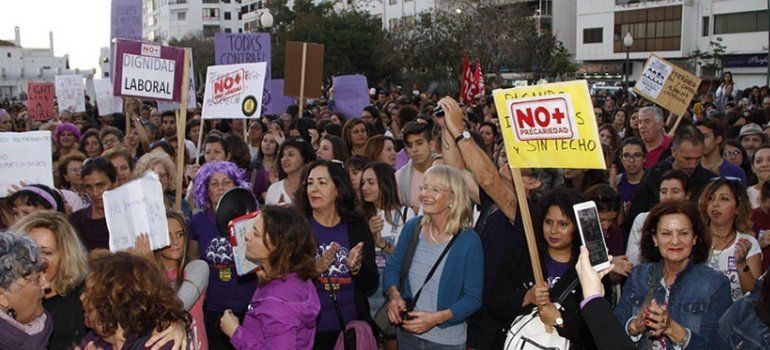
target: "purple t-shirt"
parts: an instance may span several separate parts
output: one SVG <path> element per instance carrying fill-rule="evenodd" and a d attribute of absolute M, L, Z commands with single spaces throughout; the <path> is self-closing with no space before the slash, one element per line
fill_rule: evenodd
<path fill-rule="evenodd" d="M 545 260 L 547 281 L 549 288 L 552 288 L 560 279 L 564 275 L 567 270 L 573 263 L 568 262 L 566 263 L 558 262 L 554 260 L 548 255 Z"/>
<path fill-rule="evenodd" d="M 257 287 L 257 281 L 255 273 L 239 277 L 233 261 L 232 248 L 229 240 L 220 235 L 216 226 L 214 214 L 209 210 L 194 214 L 189 223 L 189 233 L 190 239 L 197 240 L 199 247 L 199 255 L 201 259 L 207 262 L 210 268 L 209 279 L 204 308 L 211 311 L 222 312 L 227 309 L 231 309 L 235 312 L 245 312 L 253 294 Z"/>
<path fill-rule="evenodd" d="M 321 305 L 321 309 L 318 321 L 317 332 L 340 330 L 341 328 L 333 303 L 329 295 L 331 286 L 338 301 L 345 323 L 357 319 L 357 314 L 355 304 L 353 279 L 347 266 L 347 259 L 350 247 L 348 233 L 348 226 L 343 221 L 332 227 L 327 227 L 320 224 L 311 216 L 309 219 L 318 243 L 317 257 L 319 257 L 335 242 L 339 244 L 341 248 L 337 253 L 334 261 L 331 265 L 321 276 L 317 277 L 315 283 Z"/>
<path fill-rule="evenodd" d="M 740 179 L 742 184 L 743 184 L 744 188 L 749 186 L 747 178 L 745 171 L 741 168 L 731 163 L 724 159 L 722 163 L 719 167 L 720 176 L 727 177 L 736 177 Z"/>
<path fill-rule="evenodd" d="M 628 182 L 627 172 L 623 172 L 620 177 L 620 179 L 617 184 L 617 188 L 621 202 L 622 208 L 624 213 L 627 213 L 636 194 L 639 184 L 632 184 Z"/>
<path fill-rule="evenodd" d="M 96 219 L 92 219 L 92 205 L 69 214 L 69 221 L 76 230 L 79 235 L 81 241 L 89 252 L 90 251 L 98 248 L 109 249 L 109 233 L 105 218 Z"/>

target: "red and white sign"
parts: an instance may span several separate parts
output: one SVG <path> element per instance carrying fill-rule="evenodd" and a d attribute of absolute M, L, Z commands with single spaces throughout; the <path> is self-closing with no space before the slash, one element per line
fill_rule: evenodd
<path fill-rule="evenodd" d="M 251 63 L 228 65 L 209 66 L 207 70 L 204 95 L 202 107 L 202 119 L 226 119 L 259 118 L 261 114 L 267 64 L 263 62 Z"/>
<path fill-rule="evenodd" d="M 229 97 L 238 95 L 244 90 L 245 70 L 239 69 L 225 73 L 212 82 L 213 88 L 213 98 L 214 102 L 218 102 Z"/>
<path fill-rule="evenodd" d="M 578 137 L 578 130 L 574 114 L 574 109 L 568 95 L 564 94 L 557 94 L 534 99 L 530 98 L 525 100 L 510 100 L 508 106 L 513 123 L 514 135 L 518 141 L 523 141 L 557 139 L 573 139 Z"/>
<path fill-rule="evenodd" d="M 141 56 L 160 57 L 161 55 L 161 46 L 147 43 L 142 43 L 141 48 Z"/>

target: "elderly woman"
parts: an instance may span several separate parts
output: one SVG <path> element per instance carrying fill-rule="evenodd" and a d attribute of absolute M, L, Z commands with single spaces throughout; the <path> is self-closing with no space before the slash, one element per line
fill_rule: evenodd
<path fill-rule="evenodd" d="M 78 149 L 88 157 L 91 158 L 99 157 L 103 151 L 103 146 L 99 137 L 99 133 L 95 130 L 89 130 L 84 133 L 80 139 Z"/>
<path fill-rule="evenodd" d="M 94 346 L 98 348 L 127 349 L 150 349 L 147 343 L 152 341 L 152 337 L 160 334 L 175 323 L 183 322 L 187 319 L 182 304 L 177 298 L 174 290 L 153 262 L 125 252 L 115 254 L 102 250 L 91 254 L 89 261 L 91 272 L 87 278 L 81 300 L 83 304 L 87 325 L 93 330 L 81 340 L 80 346 Z M 165 343 L 160 349 L 184 348 L 183 344 Z"/>
<path fill-rule="evenodd" d="M 691 348 L 700 349 L 708 347 L 717 332 L 719 318 L 732 303 L 729 280 L 723 275 L 704 264 L 708 257 L 711 238 L 696 207 L 688 201 L 671 201 L 658 204 L 651 210 L 644 225 L 641 243 L 641 255 L 646 262 L 635 267 L 626 283 L 619 303 L 615 310 L 616 317 L 623 323 L 627 333 L 640 349 L 661 348 Z"/>
<path fill-rule="evenodd" d="M 83 162 L 86 160 L 86 156 L 79 151 L 75 151 L 61 158 L 58 166 L 59 180 L 59 188 L 65 203 L 72 212 L 76 211 L 88 206 L 89 200 L 85 192 L 83 181 L 80 173 Z"/>
<path fill-rule="evenodd" d="M 53 319 L 53 332 L 50 339 L 49 349 L 67 349 L 73 344 L 77 343 L 85 334 L 86 329 L 80 297 L 88 268 L 87 261 L 87 254 L 74 229 L 65 216 L 61 213 L 45 210 L 30 214 L 22 219 L 13 226 L 12 230 L 25 234 L 35 242 L 46 265 L 44 273 L 51 286 L 46 292 L 43 306 Z"/>
<path fill-rule="evenodd" d="M 50 287 L 44 273 L 45 263 L 34 243 L 28 238 L 19 236 L 10 232 L 0 232 L 0 298 L 0 349 L 40 349 L 45 348 L 52 330 L 52 321 L 50 316 L 45 313 L 42 303 L 46 289 Z"/>
<path fill-rule="evenodd" d="M 175 190 L 176 168 L 170 156 L 165 153 L 159 152 L 152 152 L 146 154 L 139 158 L 133 172 L 133 178 L 141 177 L 146 171 L 153 171 L 158 177 L 164 193 L 164 199 L 167 208 L 171 208 L 175 201 Z M 182 211 L 187 219 L 191 218 L 192 214 L 192 209 L 188 201 L 184 197 L 182 200 Z"/>
<path fill-rule="evenodd" d="M 365 297 L 376 289 L 379 276 L 375 261 L 374 242 L 367 223 L 357 215 L 354 209 L 355 198 L 348 176 L 341 164 L 323 160 L 318 160 L 308 165 L 303 172 L 301 186 L 297 192 L 295 205 L 309 220 L 317 241 L 317 255 L 319 259 L 317 270 L 316 288 L 321 302 L 321 311 L 318 320 L 315 344 L 315 349 L 327 349 L 332 347 L 341 329 L 339 315 L 346 324 L 353 320 L 366 320 L 370 318 L 369 306 Z M 332 294 L 338 302 L 338 310 L 333 301 Z"/>
<path fill-rule="evenodd" d="M 383 286 L 388 296 L 388 317 L 391 323 L 401 325 L 397 332 L 397 340 L 400 349 L 466 349 L 466 321 L 481 305 L 483 282 L 483 255 L 481 241 L 472 228 L 472 211 L 467 186 L 460 172 L 447 166 L 435 166 L 426 171 L 420 188 L 424 215 L 409 220 L 402 230 L 395 250 L 386 263 Z M 406 277 L 401 285 L 399 275 L 404 264 L 408 265 Z M 411 261 L 404 261 L 408 251 L 414 252 Z"/>
<path fill-rule="evenodd" d="M 231 343 L 238 349 L 309 349 L 313 348 L 317 317 L 320 310 L 320 302 L 312 279 L 316 274 L 315 254 L 316 250 L 316 242 L 307 220 L 294 210 L 275 206 L 263 207 L 256 219 L 252 230 L 247 233 L 245 254 L 248 259 L 261 264 L 258 272 L 260 287 L 252 297 L 251 308 L 242 325 L 238 325 L 238 319 L 230 312 L 226 312 L 221 321 L 221 326 L 224 333 L 231 337 Z"/>
<path fill-rule="evenodd" d="M 235 187 L 248 188 L 247 184 L 242 181 L 242 171 L 233 163 L 220 161 L 208 162 L 201 167 L 193 183 L 195 205 L 202 210 L 194 215 L 188 223 L 190 242 L 190 251 L 209 264 L 209 279 L 204 308 L 204 314 L 207 336 L 210 348 L 215 349 L 230 348 L 229 338 L 220 330 L 219 321 L 225 310 L 231 309 L 235 315 L 242 317 L 247 310 L 251 298 L 257 286 L 256 275 L 237 276 L 231 244 L 228 236 L 224 236 L 218 231 L 215 218 L 215 211 L 217 204 L 224 193 Z"/>
<path fill-rule="evenodd" d="M 80 130 L 73 123 L 63 123 L 56 126 L 53 136 L 56 147 L 56 153 L 53 159 L 57 159 L 68 154 L 72 151 L 77 149 L 78 143 L 81 136 Z"/>

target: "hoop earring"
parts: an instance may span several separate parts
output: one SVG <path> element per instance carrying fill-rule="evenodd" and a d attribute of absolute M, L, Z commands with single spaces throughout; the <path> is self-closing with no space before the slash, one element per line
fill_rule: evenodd
<path fill-rule="evenodd" d="M 9 309 L 7 312 L 8 315 L 15 320 L 16 320 L 17 316 L 17 314 L 15 310 L 13 309 Z"/>

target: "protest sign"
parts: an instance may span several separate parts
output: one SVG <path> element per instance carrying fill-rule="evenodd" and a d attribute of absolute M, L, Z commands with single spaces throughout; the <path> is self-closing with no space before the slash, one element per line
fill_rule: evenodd
<path fill-rule="evenodd" d="M 113 96 L 113 89 L 111 79 L 94 79 L 93 81 L 99 115 L 106 115 L 116 113 L 121 113 L 123 110 L 123 102 L 121 98 Z"/>
<path fill-rule="evenodd" d="M 196 95 L 195 74 L 188 74 L 188 81 L 189 83 L 187 99 L 188 103 L 188 108 L 197 108 Z M 166 101 L 158 101 L 157 109 L 162 112 L 175 110 L 179 110 L 181 106 L 180 102 Z M 194 66 L 192 56 L 191 56 L 189 61 L 188 68 L 188 72 L 194 72 Z"/>
<path fill-rule="evenodd" d="M 653 54 L 647 61 L 640 77 L 633 89 L 635 93 L 654 102 L 680 116 L 684 115 L 691 101 L 694 97 L 700 84 L 701 79 L 687 71 Z"/>
<path fill-rule="evenodd" d="M 228 65 L 235 64 L 264 62 L 267 64 L 265 81 L 268 82 L 271 78 L 271 37 L 269 33 L 220 33 L 215 33 L 215 65 Z M 269 86 L 266 85 L 263 94 L 263 111 L 268 108 L 271 102 Z"/>
<path fill-rule="evenodd" d="M 28 117 L 34 120 L 45 120 L 53 118 L 55 114 L 54 97 L 54 93 L 55 87 L 54 83 L 48 82 L 34 82 L 30 81 L 28 84 Z"/>
<path fill-rule="evenodd" d="M 150 99 L 181 101 L 184 63 L 184 49 L 167 46 L 162 46 L 154 43 L 117 39 L 116 44 L 115 67 L 113 78 L 113 95 L 118 96 L 144 98 Z"/>
<path fill-rule="evenodd" d="M 259 118 L 262 107 L 262 102 L 266 71 L 266 62 L 213 66 L 209 66 L 207 72 L 201 118 L 205 119 L 218 118 L 226 119 L 233 118 Z"/>
<path fill-rule="evenodd" d="M 586 81 L 564 82 L 497 90 L 493 91 L 496 107 L 499 112 L 501 128 L 504 138 L 508 159 L 512 168 L 593 168 L 602 169 L 606 168 L 594 114 Z"/>
<path fill-rule="evenodd" d="M 103 197 L 105 217 L 109 233 L 109 247 L 112 252 L 122 251 L 134 247 L 137 235 L 141 233 L 149 234 L 151 250 L 162 249 L 170 244 L 168 229 L 166 219 L 163 192 L 161 184 L 156 173 L 148 171 L 141 177 L 112 190 L 104 192 Z"/>
<path fill-rule="evenodd" d="M 370 105 L 369 94 L 366 77 L 362 75 L 346 75 L 344 76 L 333 77 L 332 82 L 334 89 L 333 97 L 335 102 L 335 112 L 340 113 L 347 118 L 359 118 L 364 108 Z"/>
<path fill-rule="evenodd" d="M 245 254 L 246 246 L 246 235 L 253 230 L 254 224 L 259 213 L 260 212 L 256 211 L 234 219 L 230 221 L 229 227 L 230 231 L 230 241 L 233 252 L 233 259 L 236 267 L 237 275 L 242 276 L 251 272 L 260 265 L 247 259 Z"/>
<path fill-rule="evenodd" d="M 138 40 L 142 40 L 142 0 L 112 0 L 111 5 L 111 38 L 120 38 Z"/>
<path fill-rule="evenodd" d="M 78 112 L 85 112 L 85 87 L 83 77 L 77 74 L 73 74 L 71 75 L 59 75 L 55 76 L 55 93 L 59 112 L 65 111 L 69 111 L 73 113 Z"/>
<path fill-rule="evenodd" d="M 321 84 L 323 64 L 324 44 L 288 41 L 285 48 L 285 77 L 284 94 L 287 96 L 293 96 L 301 98 L 299 102 L 301 106 L 305 103 L 304 98 L 321 98 Z"/>
<path fill-rule="evenodd" d="M 284 79 L 270 79 L 265 88 L 266 93 L 264 97 L 265 99 L 263 109 L 264 110 L 263 115 L 279 115 L 286 112 L 287 107 L 296 103 L 295 99 L 284 95 Z"/>
<path fill-rule="evenodd" d="M 5 197 L 9 195 L 9 190 L 12 185 L 17 185 L 22 181 L 28 184 L 43 184 L 54 188 L 51 143 L 51 131 L 30 131 L 21 133 L 9 132 L 0 133 L 0 197 Z"/>

